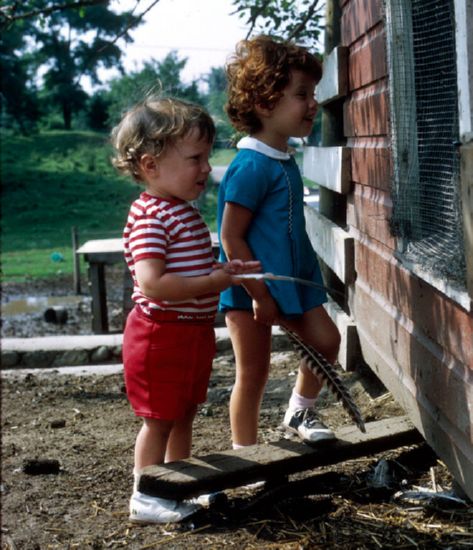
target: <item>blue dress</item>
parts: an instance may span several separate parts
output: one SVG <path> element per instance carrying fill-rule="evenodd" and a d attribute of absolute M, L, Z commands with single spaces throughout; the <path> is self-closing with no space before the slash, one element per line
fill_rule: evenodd
<path fill-rule="evenodd" d="M 299 169 L 293 156 L 287 159 L 271 157 L 257 150 L 244 148 L 240 150 L 228 169 L 220 185 L 218 201 L 218 230 L 219 238 L 224 207 L 226 202 L 236 203 L 252 211 L 253 217 L 246 236 L 246 240 L 255 258 L 261 261 L 263 272 L 293 276 L 313 281 L 323 286 L 323 282 L 317 258 L 306 232 L 303 205 L 303 184 Z M 326 302 L 327 298 L 324 290 L 290 282 L 264 281 L 282 314 L 287 317 L 299 316 L 303 313 Z M 219 308 L 223 311 L 234 309 L 252 310 L 252 300 L 242 286 L 235 286 L 227 289 L 221 293 Z M 220 261 L 228 261 L 221 246 Z"/>

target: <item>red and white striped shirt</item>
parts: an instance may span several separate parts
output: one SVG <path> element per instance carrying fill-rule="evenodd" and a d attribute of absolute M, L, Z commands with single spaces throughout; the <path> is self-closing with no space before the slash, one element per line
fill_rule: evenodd
<path fill-rule="evenodd" d="M 184 277 L 207 275 L 212 271 L 214 259 L 209 231 L 199 212 L 186 201 L 161 199 L 144 192 L 131 206 L 123 235 L 125 258 L 132 275 L 134 284 L 132 299 L 145 309 L 170 310 L 182 313 L 212 315 L 216 313 L 219 294 L 208 294 L 181 301 L 160 301 L 147 297 L 140 291 L 135 274 L 135 265 L 138 261 L 151 258 L 165 260 L 166 273 L 174 273 Z"/>

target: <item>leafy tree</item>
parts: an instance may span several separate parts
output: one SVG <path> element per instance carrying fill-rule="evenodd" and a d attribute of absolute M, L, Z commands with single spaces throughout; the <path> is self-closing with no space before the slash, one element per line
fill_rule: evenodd
<path fill-rule="evenodd" d="M 34 73 L 31 62 L 31 56 L 26 54 L 20 57 L 20 53 L 26 46 L 26 36 L 31 25 L 27 22 L 18 22 L 10 27 L 8 31 L 1 34 L 0 39 L 0 107 L 2 115 L 2 125 L 9 126 L 8 118 L 25 134 L 33 127 L 40 114 L 35 85 L 33 79 Z"/>
<path fill-rule="evenodd" d="M 161 61 L 152 59 L 144 63 L 143 68 L 137 71 L 133 71 L 123 76 L 115 78 L 109 82 L 109 91 L 107 95 L 109 103 L 109 119 L 112 124 L 116 123 L 124 111 L 133 104 L 150 95 L 172 96 L 204 105 L 203 97 L 199 91 L 196 80 L 187 85 L 181 81 L 181 73 L 187 62 L 187 58 L 179 59 L 177 52 L 173 50 Z"/>
<path fill-rule="evenodd" d="M 225 112 L 225 104 L 227 100 L 226 85 L 226 77 L 224 67 L 212 67 L 209 73 L 203 79 L 206 83 L 208 87 L 208 91 L 206 97 L 206 107 L 213 117 L 217 128 L 217 133 L 216 146 L 227 146 L 234 132 L 232 127 Z"/>
<path fill-rule="evenodd" d="M 104 131 L 108 129 L 108 114 L 109 102 L 107 98 L 106 93 L 102 91 L 97 91 L 90 99 L 88 103 L 87 114 L 87 122 L 90 129 L 97 131 Z"/>
<path fill-rule="evenodd" d="M 35 44 L 35 60 L 38 66 L 46 67 L 44 75 L 44 86 L 49 95 L 48 99 L 50 104 L 57 105 L 61 111 L 65 128 L 70 130 L 73 114 L 84 106 L 87 99 L 80 82 L 83 76 L 88 76 L 94 84 L 100 83 L 97 72 L 100 67 L 108 68 L 120 65 L 121 51 L 113 40 L 120 36 L 127 42 L 132 41 L 127 31 L 138 23 L 138 19 L 129 12 L 117 14 L 110 10 L 106 1 L 103 5 L 95 5 L 83 7 L 79 10 L 70 9 L 52 12 L 48 18 L 35 23 L 32 34 Z"/>
<path fill-rule="evenodd" d="M 249 26 L 248 37 L 254 32 L 277 36 L 286 39 L 294 39 L 308 47 L 316 49 L 318 37 L 321 30 L 324 4 L 323 0 L 233 0 L 233 4 L 240 18 L 245 19 L 245 24 Z"/>

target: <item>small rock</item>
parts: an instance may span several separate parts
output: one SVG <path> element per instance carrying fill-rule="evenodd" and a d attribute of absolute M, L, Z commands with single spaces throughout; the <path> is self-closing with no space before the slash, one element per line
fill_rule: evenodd
<path fill-rule="evenodd" d="M 59 420 L 54 420 L 50 423 L 50 427 L 53 429 L 65 428 L 66 422 L 64 419 L 57 419 Z"/>
<path fill-rule="evenodd" d="M 100 346 L 93 351 L 91 355 L 91 361 L 95 363 L 96 362 L 98 363 L 106 361 L 110 359 L 110 357 L 111 353 L 109 348 L 105 346 Z"/>
<path fill-rule="evenodd" d="M 54 359 L 53 366 L 57 367 L 62 366 L 70 366 L 85 365 L 89 364 L 89 360 L 88 351 L 81 349 L 75 349 L 73 350 L 68 350 L 58 354 Z"/>
<path fill-rule="evenodd" d="M 62 325 L 66 323 L 68 319 L 68 311 L 64 308 L 59 306 L 55 306 L 45 310 L 43 316 L 44 320 L 49 323 L 58 324 Z"/>
<path fill-rule="evenodd" d="M 44 459 L 26 459 L 23 463 L 22 470 L 25 474 L 34 475 L 54 474 L 58 474 L 60 470 L 60 464 L 58 460 L 52 459 L 42 458 Z"/>
<path fill-rule="evenodd" d="M 212 417 L 214 413 L 212 407 L 208 406 L 203 406 L 200 411 L 201 416 L 210 417 Z"/>

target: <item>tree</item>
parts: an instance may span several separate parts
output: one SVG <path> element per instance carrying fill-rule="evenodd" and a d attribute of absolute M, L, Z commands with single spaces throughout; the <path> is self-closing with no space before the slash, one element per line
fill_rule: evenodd
<path fill-rule="evenodd" d="M 72 115 L 85 105 L 87 97 L 81 86 L 81 78 L 88 75 L 95 84 L 100 82 L 97 71 L 100 67 L 109 68 L 120 64 L 121 50 L 112 40 L 120 35 L 126 42 L 132 41 L 127 31 L 138 23 L 137 17 L 128 12 L 117 14 L 110 10 L 107 3 L 83 7 L 79 10 L 73 9 L 52 12 L 47 18 L 35 23 L 31 35 L 35 45 L 34 52 L 34 59 L 38 67 L 45 67 L 44 86 L 48 94 L 48 103 L 60 107 L 65 129 L 71 129 Z"/>
<path fill-rule="evenodd" d="M 254 31 L 287 39 L 293 39 L 313 49 L 317 49 L 317 42 L 321 29 L 324 4 L 323 0 L 233 0 L 236 11 L 249 27 L 248 36 Z"/>
<path fill-rule="evenodd" d="M 208 87 L 208 91 L 206 97 L 206 106 L 215 121 L 217 132 L 216 146 L 227 146 L 234 132 L 232 127 L 225 112 L 225 105 L 227 101 L 226 84 L 226 77 L 224 67 L 212 67 L 209 73 L 203 79 L 206 83 Z"/>
<path fill-rule="evenodd" d="M 142 100 L 149 95 L 171 96 L 197 103 L 203 105 L 204 101 L 196 81 L 186 84 L 181 81 L 181 73 L 187 63 L 187 58 L 179 59 L 177 52 L 173 50 L 161 61 L 151 59 L 143 64 L 143 68 L 137 71 L 133 71 L 124 76 L 115 78 L 109 82 L 109 91 L 107 95 L 109 103 L 109 119 L 112 124 L 116 123 L 123 112 L 133 104 Z"/>
<path fill-rule="evenodd" d="M 20 58 L 18 53 L 26 47 L 26 36 L 31 25 L 24 21 L 13 24 L 8 32 L 2 33 L 0 39 L 0 107 L 2 115 L 2 125 L 6 125 L 6 119 L 10 118 L 19 128 L 24 135 L 32 128 L 39 117 L 40 112 L 33 78 L 34 74 L 31 62 L 31 56 L 25 55 Z"/>

